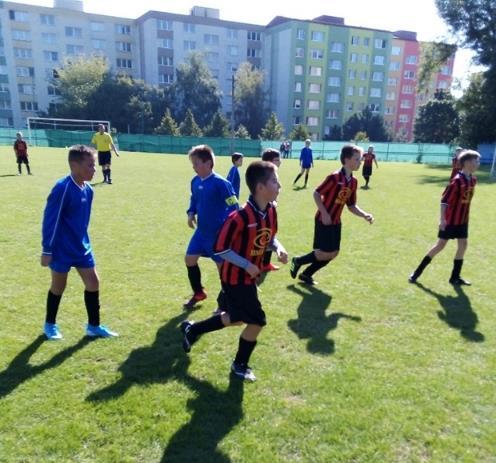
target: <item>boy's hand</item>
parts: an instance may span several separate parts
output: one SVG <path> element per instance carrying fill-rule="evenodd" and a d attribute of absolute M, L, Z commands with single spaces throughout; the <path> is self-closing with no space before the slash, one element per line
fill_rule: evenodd
<path fill-rule="evenodd" d="M 251 276 L 249 277 L 256 278 L 260 273 L 260 269 L 255 265 L 251 263 L 250 263 L 246 269 L 246 272 Z"/>
<path fill-rule="evenodd" d="M 188 220 L 187 222 L 189 227 L 193 229 L 197 228 L 196 227 L 196 217 L 193 215 L 188 215 Z"/>
<path fill-rule="evenodd" d="M 443 218 L 441 218 L 439 226 L 439 229 L 442 231 L 444 231 L 446 227 L 446 220 Z"/>
<path fill-rule="evenodd" d="M 40 262 L 41 266 L 46 267 L 49 265 L 52 259 L 52 257 L 53 256 L 49 255 L 42 254 L 41 257 Z"/>
<path fill-rule="evenodd" d="M 288 263 L 288 259 L 289 257 L 287 251 L 284 249 L 280 249 L 277 253 L 278 259 L 280 263 L 286 264 Z"/>
<path fill-rule="evenodd" d="M 366 213 L 364 217 L 365 220 L 371 224 L 374 222 L 374 218 L 372 214 Z"/>
<path fill-rule="evenodd" d="M 321 219 L 323 224 L 326 225 L 331 225 L 331 217 L 330 215 L 327 211 L 324 213 L 321 212 Z"/>

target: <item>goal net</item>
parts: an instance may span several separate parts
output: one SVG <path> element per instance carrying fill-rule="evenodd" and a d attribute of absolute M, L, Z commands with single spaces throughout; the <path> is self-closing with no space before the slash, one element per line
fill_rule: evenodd
<path fill-rule="evenodd" d="M 27 119 L 28 140 L 31 146 L 67 147 L 76 144 L 89 144 L 93 134 L 97 131 L 99 124 L 103 124 L 107 132 L 111 132 L 111 125 L 109 121 L 99 120 L 66 119 L 58 118 L 29 117 Z"/>

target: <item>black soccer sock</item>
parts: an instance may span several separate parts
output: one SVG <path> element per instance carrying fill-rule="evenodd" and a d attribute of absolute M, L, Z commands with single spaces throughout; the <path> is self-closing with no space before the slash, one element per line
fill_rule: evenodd
<path fill-rule="evenodd" d="M 18 173 L 21 174 L 22 172 L 21 163 L 18 163 Z"/>
<path fill-rule="evenodd" d="M 302 174 L 300 174 L 302 173 L 298 174 L 293 183 L 294 184 L 301 178 Z"/>
<path fill-rule="evenodd" d="M 26 167 L 28 174 L 31 174 L 29 163 L 28 164 L 27 162 Z"/>
<path fill-rule="evenodd" d="M 56 324 L 56 318 L 58 310 L 62 295 L 56 295 L 49 290 L 47 295 L 46 310 L 46 315 L 45 322 L 47 323 Z"/>
<path fill-rule="evenodd" d="M 99 291 L 91 291 L 84 290 L 84 299 L 88 317 L 88 324 L 94 326 L 100 326 L 100 310 L 99 295 Z"/>
<path fill-rule="evenodd" d="M 218 294 L 217 299 L 218 308 L 223 311 L 225 311 L 226 310 L 228 306 L 227 302 L 227 298 L 225 293 L 223 289 L 221 289 Z"/>
<path fill-rule="evenodd" d="M 308 172 L 305 174 L 305 178 L 304 185 L 306 186 L 307 184 L 309 175 Z"/>
<path fill-rule="evenodd" d="M 198 293 L 202 292 L 203 289 L 201 281 L 201 274 L 200 269 L 198 265 L 193 265 L 195 266 L 187 266 L 188 276 L 192 289 L 195 294 Z"/>
<path fill-rule="evenodd" d="M 270 250 L 266 250 L 266 251 L 263 258 L 263 265 L 266 266 L 270 264 L 272 255 L 272 251 Z"/>
<path fill-rule="evenodd" d="M 459 279 L 460 277 L 461 270 L 463 265 L 463 259 L 455 259 L 453 262 L 453 267 L 450 279 L 450 281 L 453 280 Z"/>
<path fill-rule="evenodd" d="M 249 361 L 251 355 L 255 347 L 256 347 L 257 341 L 250 341 L 246 340 L 240 336 L 239 341 L 239 345 L 237 353 L 234 362 L 238 364 L 242 364 L 247 365 Z"/>
<path fill-rule="evenodd" d="M 111 170 L 109 167 L 107 170 L 107 178 L 108 182 L 111 182 Z"/>
<path fill-rule="evenodd" d="M 215 315 L 205 320 L 195 323 L 191 324 L 190 332 L 195 336 L 199 336 L 206 333 L 222 329 L 225 327 L 222 321 L 221 314 Z"/>
<path fill-rule="evenodd" d="M 103 181 L 106 182 L 107 178 L 107 176 L 106 169 L 102 169 Z"/>
<path fill-rule="evenodd" d="M 427 255 L 426 255 L 421 262 L 415 271 L 414 270 L 413 276 L 414 278 L 418 278 L 421 275 L 425 268 L 429 265 L 432 260 L 432 258 Z"/>
<path fill-rule="evenodd" d="M 314 274 L 319 270 L 326 266 L 330 261 L 331 260 L 327 260 L 325 261 L 317 261 L 308 266 L 302 273 L 303 274 L 310 277 Z"/>
<path fill-rule="evenodd" d="M 317 260 L 314 252 L 312 250 L 311 252 L 307 254 L 296 258 L 296 262 L 300 265 L 304 265 L 311 264 L 317 262 Z"/>

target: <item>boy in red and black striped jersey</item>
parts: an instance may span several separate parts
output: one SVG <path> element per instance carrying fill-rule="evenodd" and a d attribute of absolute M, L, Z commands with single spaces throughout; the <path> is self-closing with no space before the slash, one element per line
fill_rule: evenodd
<path fill-rule="evenodd" d="M 459 166 L 461 170 L 456 174 L 444 191 L 441 200 L 440 222 L 437 242 L 429 251 L 415 271 L 409 277 L 409 283 L 415 283 L 425 268 L 438 253 L 442 251 L 450 239 L 457 239 L 457 249 L 449 282 L 454 285 L 470 285 L 471 283 L 463 279 L 460 275 L 464 256 L 468 243 L 468 228 L 470 204 L 473 196 L 476 183 L 476 178 L 472 175 L 477 169 L 480 163 L 480 153 L 470 150 L 464 150 L 458 157 Z"/>
<path fill-rule="evenodd" d="M 16 161 L 18 165 L 18 175 L 22 175 L 21 163 L 25 163 L 28 175 L 32 175 L 30 168 L 29 163 L 27 148 L 27 143 L 23 140 L 23 136 L 21 132 L 17 132 L 16 136 L 16 140 L 14 143 L 13 147 L 16 157 Z"/>
<path fill-rule="evenodd" d="M 341 214 L 345 204 L 353 214 L 365 219 L 368 223 L 373 223 L 373 216 L 359 208 L 356 203 L 357 180 L 353 177 L 352 172 L 359 170 L 361 158 L 363 152 L 361 148 L 355 145 L 346 145 L 342 148 L 340 157 L 343 167 L 327 177 L 321 185 L 314 191 L 313 196 L 318 209 L 315 220 L 313 251 L 303 256 L 292 258 L 290 273 L 292 278 L 296 277 L 301 266 L 309 265 L 299 276 L 299 280 L 311 285 L 317 284 L 312 275 L 325 266 L 339 254 L 341 235 Z"/>
<path fill-rule="evenodd" d="M 231 369 L 234 374 L 242 379 L 253 381 L 256 379 L 248 363 L 256 344 L 258 335 L 266 323 L 266 317 L 257 294 L 256 279 L 259 275 L 265 251 L 271 245 L 282 263 L 287 263 L 288 255 L 284 248 L 275 237 L 277 230 L 277 213 L 271 202 L 276 200 L 280 190 L 280 186 L 277 174 L 277 167 L 269 162 L 255 161 L 246 170 L 246 179 L 251 195 L 244 207 L 237 211 L 231 213 L 219 232 L 215 246 L 215 253 L 223 258 L 220 274 L 223 289 L 227 302 L 225 311 L 198 323 L 186 320 L 180 325 L 183 333 L 183 349 L 188 352 L 201 335 L 229 326 L 246 324 L 239 339 L 239 347 Z"/>

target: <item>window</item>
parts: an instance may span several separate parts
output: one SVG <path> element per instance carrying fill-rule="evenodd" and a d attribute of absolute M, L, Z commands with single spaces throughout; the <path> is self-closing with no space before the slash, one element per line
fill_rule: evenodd
<path fill-rule="evenodd" d="M 93 39 L 91 40 L 92 46 L 92 48 L 96 50 L 102 50 L 105 48 L 106 44 L 105 40 L 99 39 Z"/>
<path fill-rule="evenodd" d="M 172 21 L 168 20 L 161 19 L 157 19 L 157 28 L 158 30 L 171 31 L 172 29 L 172 25 L 173 25 Z"/>
<path fill-rule="evenodd" d="M 301 107 L 301 99 L 295 99 L 293 104 L 293 108 L 296 109 L 300 109 Z"/>
<path fill-rule="evenodd" d="M 11 102 L 8 100 L 0 100 L 0 109 L 11 109 Z"/>
<path fill-rule="evenodd" d="M 310 116 L 306 118 L 306 125 L 309 126 L 318 126 L 319 124 L 319 119 L 318 117 Z"/>
<path fill-rule="evenodd" d="M 36 102 L 32 102 L 29 101 L 25 102 L 20 102 L 20 107 L 22 111 L 38 111 L 38 103 Z"/>
<path fill-rule="evenodd" d="M 415 79 L 415 72 L 413 71 L 404 71 L 404 78 L 408 80 L 412 80 Z"/>
<path fill-rule="evenodd" d="M 412 101 L 410 100 L 401 100 L 400 104 L 400 108 L 407 109 L 411 108 L 412 106 Z"/>
<path fill-rule="evenodd" d="M 365 54 L 362 54 L 361 57 L 361 63 L 364 64 L 368 64 L 369 62 L 369 55 Z"/>
<path fill-rule="evenodd" d="M 204 34 L 204 44 L 207 45 L 211 45 L 215 46 L 219 45 L 219 36 L 214 34 Z"/>
<path fill-rule="evenodd" d="M 66 54 L 71 55 L 79 56 L 84 54 L 84 47 L 80 45 L 73 45 L 69 44 L 67 45 L 66 46 Z"/>
<path fill-rule="evenodd" d="M 250 31 L 248 31 L 247 35 L 247 39 L 250 40 L 255 41 L 259 41 L 261 40 L 261 36 L 260 32 Z"/>
<path fill-rule="evenodd" d="M 343 53 L 344 51 L 344 44 L 340 42 L 332 42 L 331 45 L 331 52 L 336 53 Z"/>
<path fill-rule="evenodd" d="M 331 93 L 327 95 L 327 102 L 332 103 L 339 103 L 340 98 L 339 97 L 339 93 Z"/>
<path fill-rule="evenodd" d="M 10 20 L 16 21 L 19 22 L 28 22 L 29 20 L 29 16 L 27 12 L 14 10 L 9 10 L 9 16 Z"/>
<path fill-rule="evenodd" d="M 400 62 L 391 62 L 389 65 L 389 70 L 392 71 L 399 71 L 400 69 Z"/>
<path fill-rule="evenodd" d="M 448 82 L 444 80 L 443 81 L 439 81 L 437 87 L 439 89 L 446 90 L 448 87 Z"/>
<path fill-rule="evenodd" d="M 394 56 L 399 56 L 401 53 L 401 47 L 397 46 L 393 46 L 391 50 L 391 54 Z"/>
<path fill-rule="evenodd" d="M 310 51 L 311 57 L 312 59 L 316 59 L 318 60 L 323 59 L 324 55 L 324 54 L 323 50 L 317 49 L 311 49 Z"/>
<path fill-rule="evenodd" d="M 82 36 L 82 28 L 78 27 L 66 26 L 65 29 L 65 35 L 66 37 L 81 38 Z"/>
<path fill-rule="evenodd" d="M 119 68 L 125 68 L 130 69 L 133 67 L 131 59 L 119 58 L 117 58 L 116 62 L 116 66 Z"/>
<path fill-rule="evenodd" d="M 34 67 L 31 67 L 19 66 L 17 67 L 16 68 L 16 76 L 19 77 L 34 77 Z"/>
<path fill-rule="evenodd" d="M 13 29 L 12 32 L 12 36 L 13 40 L 22 41 L 31 41 L 31 36 L 30 31 L 24 30 L 19 30 Z"/>
<path fill-rule="evenodd" d="M 304 49 L 302 48 L 296 48 L 295 51 L 295 57 L 298 58 L 304 58 Z"/>
<path fill-rule="evenodd" d="M 358 36 L 351 36 L 351 45 L 353 45 L 358 46 L 360 43 L 360 37 Z"/>
<path fill-rule="evenodd" d="M 352 111 L 353 111 L 354 107 L 354 103 L 352 102 L 347 102 L 345 106 L 345 110 L 349 112 Z"/>
<path fill-rule="evenodd" d="M 14 48 L 14 56 L 19 59 L 31 59 L 32 57 L 32 50 L 27 48 Z"/>
<path fill-rule="evenodd" d="M 47 92 L 49 96 L 59 96 L 60 94 L 60 92 L 58 88 L 54 86 L 50 85 L 47 88 Z"/>
<path fill-rule="evenodd" d="M 116 50 L 120 52 L 131 52 L 131 43 L 129 42 L 116 42 Z"/>
<path fill-rule="evenodd" d="M 409 116 L 406 114 L 400 114 L 398 119 L 400 123 L 408 123 L 409 121 Z"/>
<path fill-rule="evenodd" d="M 303 66 L 301 65 L 295 65 L 294 70 L 294 74 L 297 75 L 303 75 Z"/>
<path fill-rule="evenodd" d="M 368 107 L 372 112 L 379 112 L 380 110 L 380 104 L 379 104 L 371 103 L 373 104 L 369 104 Z"/>
<path fill-rule="evenodd" d="M 309 86 L 309 93 L 318 94 L 321 92 L 321 84 L 317 83 L 310 83 Z"/>
<path fill-rule="evenodd" d="M 248 48 L 247 51 L 247 57 L 250 58 L 259 58 L 261 55 L 261 50 L 259 49 L 252 48 Z"/>
<path fill-rule="evenodd" d="M 357 73 L 357 71 L 355 70 L 350 69 L 348 72 L 348 79 L 351 80 L 355 80 Z"/>
<path fill-rule="evenodd" d="M 299 125 L 301 122 L 301 117 L 299 116 L 294 116 L 293 119 L 293 125 Z"/>
<path fill-rule="evenodd" d="M 381 88 L 376 88 L 372 87 L 370 90 L 370 97 L 376 97 L 380 98 L 382 96 L 382 92 Z"/>
<path fill-rule="evenodd" d="M 43 51 L 44 60 L 46 61 L 50 61 L 54 62 L 58 61 L 58 52 L 54 51 L 45 51 L 47 50 Z"/>
<path fill-rule="evenodd" d="M 42 42 L 45 44 L 50 44 L 50 45 L 58 43 L 57 42 L 57 37 L 55 33 L 42 33 Z"/>
<path fill-rule="evenodd" d="M 335 87 L 340 87 L 341 83 L 341 81 L 340 77 L 332 76 L 328 78 L 328 86 Z"/>
<path fill-rule="evenodd" d="M 373 81 L 378 82 L 382 82 L 384 79 L 384 73 L 382 72 L 373 72 L 372 79 Z"/>
<path fill-rule="evenodd" d="M 6 75 L 8 73 L 7 66 L 5 65 L 0 65 L 0 75 Z"/>
<path fill-rule="evenodd" d="M 186 33 L 195 33 L 196 27 L 195 29 L 195 24 L 189 23 L 183 23 L 183 31 Z"/>
<path fill-rule="evenodd" d="M 374 47 L 377 49 L 385 49 L 387 45 L 387 41 L 383 39 L 375 39 L 374 42 Z"/>
<path fill-rule="evenodd" d="M 320 110 L 320 101 L 318 100 L 308 100 L 307 106 L 309 110 Z"/>
<path fill-rule="evenodd" d="M 301 29 L 297 29 L 296 38 L 299 40 L 305 40 L 305 30 Z"/>
<path fill-rule="evenodd" d="M 185 51 L 191 51 L 196 49 L 196 42 L 194 41 L 187 40 L 183 42 L 183 47 Z"/>
<path fill-rule="evenodd" d="M 18 84 L 18 91 L 20 94 L 31 95 L 34 93 L 34 87 L 33 85 L 23 84 Z"/>
<path fill-rule="evenodd" d="M 115 33 L 121 35 L 131 35 L 131 27 L 130 25 L 120 24 L 116 24 L 115 27 Z"/>
<path fill-rule="evenodd" d="M 358 96 L 362 97 L 365 96 L 366 92 L 366 87 L 361 86 L 359 87 L 358 88 Z"/>
<path fill-rule="evenodd" d="M 394 114 L 394 107 L 390 106 L 386 106 L 384 113 L 386 115 L 390 115 Z"/>
<path fill-rule="evenodd" d="M 169 73 L 164 73 L 166 74 L 159 74 L 159 84 L 172 84 L 173 82 L 173 74 Z"/>
<path fill-rule="evenodd" d="M 238 30 L 234 29 L 228 29 L 227 32 L 227 38 L 230 40 L 237 40 L 238 38 Z"/>
<path fill-rule="evenodd" d="M 325 36 L 324 32 L 318 31 L 312 31 L 311 34 L 311 41 L 316 42 L 324 42 Z"/>
<path fill-rule="evenodd" d="M 362 82 L 363 81 L 367 80 L 368 76 L 368 72 L 366 71 L 360 71 L 359 78 Z"/>
<path fill-rule="evenodd" d="M 331 60 L 329 66 L 330 69 L 337 70 L 342 70 L 342 64 L 341 60 Z"/>
<path fill-rule="evenodd" d="M 302 92 L 302 83 L 300 82 L 295 82 L 295 86 L 294 91 L 297 92 Z"/>
<path fill-rule="evenodd" d="M 158 47 L 162 48 L 171 49 L 173 48 L 173 40 L 171 39 L 167 38 L 165 39 L 160 39 L 158 45 Z"/>
<path fill-rule="evenodd" d="M 441 67 L 440 71 L 442 75 L 450 75 L 450 73 L 449 66 L 445 65 Z"/>
<path fill-rule="evenodd" d="M 415 90 L 413 86 L 411 85 L 403 85 L 401 91 L 402 94 L 413 94 Z"/>
<path fill-rule="evenodd" d="M 384 65 L 385 61 L 385 57 L 381 55 L 378 55 L 374 57 L 374 65 Z"/>
<path fill-rule="evenodd" d="M 158 63 L 159 65 L 168 66 L 173 66 L 173 57 L 171 56 L 159 56 L 158 59 Z"/>
<path fill-rule="evenodd" d="M 0 118 L 0 127 L 8 127 L 13 126 L 13 119 L 11 118 L 7 118 L 4 117 Z"/>
<path fill-rule="evenodd" d="M 339 115 L 339 111 L 336 109 L 328 109 L 326 113 L 326 118 L 329 119 L 338 119 Z"/>
<path fill-rule="evenodd" d="M 386 96 L 386 100 L 390 101 L 394 101 L 396 97 L 396 96 L 395 92 L 387 92 Z"/>
<path fill-rule="evenodd" d="M 349 96 L 353 96 L 354 94 L 354 86 L 350 86 L 348 87 L 347 88 L 347 95 Z"/>
<path fill-rule="evenodd" d="M 102 22 L 96 21 L 92 21 L 90 24 L 91 31 L 94 32 L 104 32 L 105 28 L 105 24 Z"/>
<path fill-rule="evenodd" d="M 227 47 L 228 51 L 228 54 L 231 56 L 238 56 L 239 54 L 239 48 L 236 46 L 229 46 Z"/>
<path fill-rule="evenodd" d="M 219 60 L 219 56 L 220 56 L 218 52 L 208 52 L 205 54 L 206 60 L 209 63 L 217 63 Z"/>
<path fill-rule="evenodd" d="M 350 56 L 350 62 L 353 63 L 357 63 L 358 59 L 358 54 L 356 53 L 351 53 Z"/>
<path fill-rule="evenodd" d="M 362 40 L 364 41 L 363 45 L 366 47 L 370 46 L 370 38 L 368 37 L 366 37 Z"/>
<path fill-rule="evenodd" d="M 405 62 L 406 64 L 410 64 L 413 65 L 417 63 L 417 56 L 413 55 L 409 55 L 411 56 L 407 56 Z"/>
<path fill-rule="evenodd" d="M 238 64 L 236 63 L 228 62 L 226 67 L 227 71 L 227 73 L 231 74 L 236 72 L 238 68 Z"/>
<path fill-rule="evenodd" d="M 46 14 L 40 14 L 40 22 L 42 25 L 46 25 L 51 26 L 55 25 L 55 19 L 54 15 Z"/>
<path fill-rule="evenodd" d="M 388 86 L 396 86 L 397 84 L 397 79 L 395 78 L 388 78 Z"/>
<path fill-rule="evenodd" d="M 309 74 L 310 76 L 319 77 L 322 75 L 322 67 L 316 66 L 309 66 Z"/>

